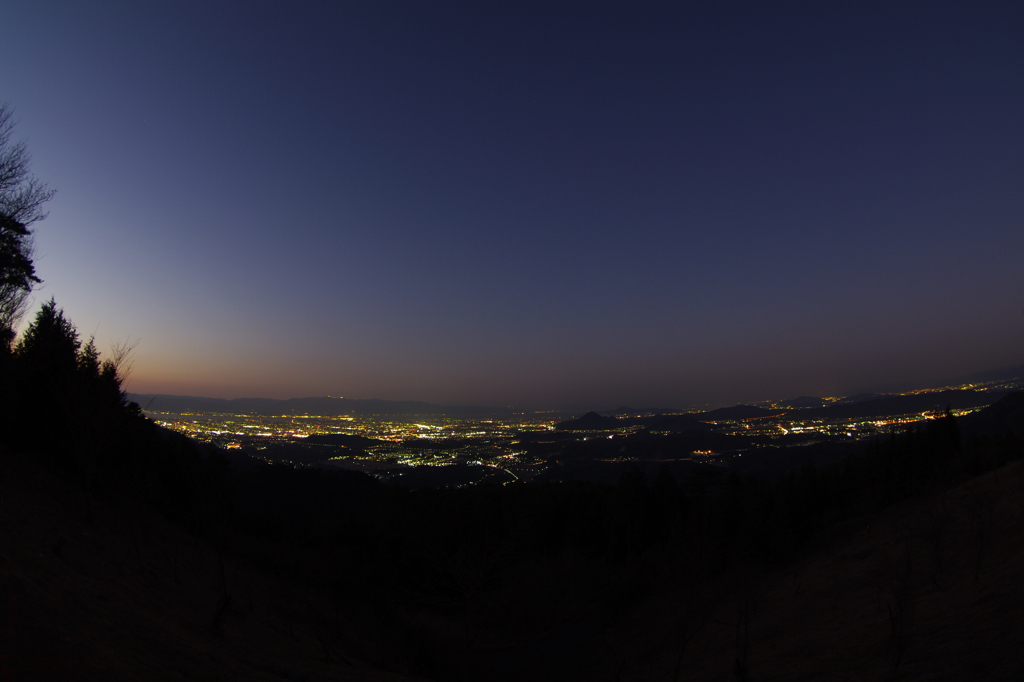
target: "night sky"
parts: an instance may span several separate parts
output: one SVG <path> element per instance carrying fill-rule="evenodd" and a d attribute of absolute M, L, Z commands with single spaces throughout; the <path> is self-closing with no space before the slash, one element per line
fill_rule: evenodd
<path fill-rule="evenodd" d="M 48 219 L 36 225 L 37 289 L 32 310 L 52 295 L 86 338 L 94 334 L 102 352 L 118 341 L 138 342 L 128 391 L 236 398 L 326 395 L 528 407 L 666 407 L 844 393 L 912 380 L 950 377 L 1024 363 L 1024 2 L 435 3 L 431 2 L 97 2 L 5 0 L 0 11 L 0 100 L 12 106 L 37 176 L 57 190 Z"/>

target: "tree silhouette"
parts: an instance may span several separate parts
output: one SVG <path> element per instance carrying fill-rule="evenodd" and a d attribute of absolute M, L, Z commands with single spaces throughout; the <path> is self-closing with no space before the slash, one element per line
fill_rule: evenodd
<path fill-rule="evenodd" d="M 25 446 L 31 442 L 32 434 L 37 434 L 42 449 L 48 452 L 66 447 L 66 431 L 63 427 L 70 407 L 66 402 L 71 398 L 78 374 L 80 341 L 76 329 L 51 299 L 38 310 L 34 319 L 21 336 L 14 348 L 7 367 L 5 408 L 9 417 L 7 440 Z M 56 428 L 54 420 L 61 425 Z"/>
<path fill-rule="evenodd" d="M 139 466 L 136 453 L 145 449 L 144 420 L 136 403 L 129 401 L 121 386 L 130 367 L 131 344 L 119 344 L 108 359 L 102 359 L 92 338 L 83 344 L 75 327 L 51 298 L 42 305 L 9 354 L 4 359 L 4 380 L 0 394 L 0 411 L 6 418 L 0 427 L 0 441 L 49 457 L 59 466 L 85 476 L 87 484 L 95 477 L 103 477 L 109 483 L 132 473 Z"/>
<path fill-rule="evenodd" d="M 57 308 L 55 300 L 52 298 L 41 307 L 32 323 L 25 331 L 14 350 L 15 356 L 21 360 L 35 382 L 47 388 L 65 388 L 72 379 L 80 363 L 79 350 L 81 345 L 77 331 L 72 323 L 64 315 L 63 310 Z M 85 367 L 98 362 L 98 352 L 95 358 L 82 358 L 81 363 Z M 92 345 L 86 356 L 90 356 L 96 351 Z"/>
<path fill-rule="evenodd" d="M 29 292 L 33 286 L 41 281 L 36 274 L 32 258 L 32 232 L 28 227 L 33 223 L 46 217 L 42 207 L 55 193 L 30 173 L 30 158 L 24 141 L 13 141 L 13 112 L 8 105 L 0 103 L 0 349 L 9 349 L 14 336 L 13 329 L 22 312 Z"/>

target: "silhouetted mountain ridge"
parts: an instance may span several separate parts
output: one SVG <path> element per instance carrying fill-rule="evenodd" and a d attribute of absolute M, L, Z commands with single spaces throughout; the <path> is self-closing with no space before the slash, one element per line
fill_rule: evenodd
<path fill-rule="evenodd" d="M 811 396 L 801 396 L 799 397 L 779 402 L 778 404 L 783 407 L 796 408 L 809 408 L 825 406 L 826 402 L 822 398 Z"/>
<path fill-rule="evenodd" d="M 950 390 L 916 394 L 888 396 L 851 403 L 836 403 L 826 407 L 800 411 L 801 418 L 810 419 L 845 419 L 908 414 L 916 412 L 941 411 L 949 407 L 956 409 L 965 409 L 991 405 L 1006 395 L 1009 391 L 979 391 L 954 389 Z"/>
<path fill-rule="evenodd" d="M 624 425 L 624 421 L 611 417 L 603 416 L 595 412 L 591 411 L 576 419 L 568 420 L 556 424 L 556 430 L 601 430 L 614 429 Z"/>
<path fill-rule="evenodd" d="M 945 379 L 931 379 L 900 382 L 883 386 L 860 389 L 856 393 L 881 393 L 890 394 L 921 390 L 935 389 L 950 386 L 961 386 L 969 384 L 982 384 L 996 382 L 1020 380 L 1024 379 L 1024 365 L 1015 366 L 973 373 Z"/>
<path fill-rule="evenodd" d="M 738 405 L 718 409 L 694 415 L 703 420 L 711 421 L 734 420 L 768 417 L 781 414 L 785 410 L 764 408 L 748 405 Z"/>

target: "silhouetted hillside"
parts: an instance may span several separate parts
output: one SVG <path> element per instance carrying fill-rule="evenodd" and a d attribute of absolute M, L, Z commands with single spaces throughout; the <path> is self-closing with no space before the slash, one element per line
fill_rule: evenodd
<path fill-rule="evenodd" d="M 294 583 L 252 565 L 222 539 L 216 516 L 206 518 L 207 530 L 199 535 L 187 532 L 138 499 L 92 499 L 80 485 L 57 477 L 28 453 L 18 455 L 0 447 L 0 593 L 5 601 L 0 613 L 0 677 L 9 680 L 73 680 L 84 682 L 233 679 L 273 682 L 281 680 L 344 680 L 350 682 L 402 682 L 424 678 L 383 670 L 381 660 L 397 666 L 402 654 L 389 654 L 366 639 L 367 617 L 340 616 L 330 591 Z"/>
<path fill-rule="evenodd" d="M 621 680 L 731 680 L 738 659 L 754 678 L 820 679 L 842 669 L 846 679 L 936 679 L 952 670 L 973 680 L 1014 679 L 1020 668 L 1011 651 L 1022 629 L 1022 464 L 966 480 L 970 452 L 958 449 L 953 422 L 939 420 L 832 469 L 806 468 L 776 481 L 731 475 L 713 467 L 623 462 L 617 480 L 602 484 L 565 482 L 409 492 L 382 485 L 366 476 L 269 466 L 245 472 L 223 471 L 220 484 L 199 483 L 177 514 L 203 523 L 170 524 L 147 496 L 89 495 L 83 481 L 57 477 L 35 458 L 0 448 L 0 587 L 11 605 L 0 612 L 0 654 L 16 679 L 144 680 L 213 679 L 463 680 L 471 680 L 600 680 L 611 670 Z M 1016 397 L 989 409 L 988 420 L 1020 408 Z M 934 453 L 928 465 L 903 470 L 919 453 Z M 1006 455 L 1021 457 L 1020 441 Z"/>
<path fill-rule="evenodd" d="M 651 414 L 655 415 L 660 414 L 667 414 L 681 411 L 674 408 L 640 408 L 620 407 L 613 410 L 602 411 L 605 416 L 612 416 L 619 417 L 632 415 Z"/>
<path fill-rule="evenodd" d="M 559 448 L 563 460 L 527 483 L 502 466 L 409 467 L 426 485 L 458 475 L 464 480 L 448 487 L 390 486 L 358 471 L 275 464 L 233 468 L 220 452 L 154 426 L 121 391 L 116 366 L 105 364 L 53 305 L 46 306 L 14 349 L 0 356 L 5 379 L 0 427 L 0 584 L 7 602 L 0 612 L 0 659 L 15 679 L 296 679 L 506 681 L 795 678 L 932 679 L 948 673 L 972 679 L 1015 679 L 1021 668 L 1012 652 L 1021 640 L 1024 482 L 1020 395 L 1008 397 L 965 422 L 947 414 L 864 444 L 851 441 L 806 446 L 804 467 L 773 466 L 778 450 L 759 440 L 698 429 L 583 439 L 554 431 L 523 438 L 524 449 Z M 729 453 L 740 464 L 727 468 L 692 456 L 698 449 Z M 940 405 L 993 395 L 955 392 L 922 398 Z M 570 480 L 599 462 L 606 467 L 592 481 Z M 311 447 L 337 450 L 362 441 L 326 441 Z M 906 401 L 884 409 L 918 409 L 921 403 Z"/>
<path fill-rule="evenodd" d="M 696 413 L 695 416 L 701 420 L 708 421 L 741 420 L 746 419 L 765 417 L 781 414 L 784 410 L 773 410 L 747 405 L 738 405 L 736 406 L 723 408 L 701 413 Z"/>
<path fill-rule="evenodd" d="M 779 405 L 783 407 L 796 408 L 804 408 L 823 407 L 828 403 L 821 398 L 810 396 L 800 396 L 800 397 L 779 402 Z"/>
<path fill-rule="evenodd" d="M 961 429 L 965 436 L 982 435 L 1002 436 L 1007 434 L 1011 434 L 1019 438 L 1024 438 L 1024 392 L 1015 392 L 1007 395 L 988 407 L 975 413 L 963 417 L 960 421 Z"/>
<path fill-rule="evenodd" d="M 692 414 L 669 414 L 665 415 L 658 415 L 648 418 L 643 419 L 638 422 L 653 431 L 676 431 L 700 429 L 710 429 L 709 425 L 702 421 Z"/>
<path fill-rule="evenodd" d="M 624 424 L 614 417 L 607 417 L 591 411 L 576 419 L 568 420 L 558 423 L 555 428 L 562 431 L 585 430 L 609 430 L 618 428 Z"/>
<path fill-rule="evenodd" d="M 952 378 L 906 381 L 868 389 L 859 392 L 879 394 L 892 394 L 954 386 L 1007 383 L 1024 381 L 1024 366 L 1015 366 L 999 369 L 973 373 Z"/>
<path fill-rule="evenodd" d="M 834 403 L 834 405 L 846 405 L 870 401 L 874 401 L 892 397 L 892 394 L 866 392 L 862 392 L 841 398 Z"/>
<path fill-rule="evenodd" d="M 971 408 L 993 404 L 1008 393 L 1004 391 L 995 391 L 991 392 L 967 390 L 950 390 L 927 393 L 893 396 L 860 401 L 849 404 L 838 403 L 822 408 L 801 411 L 801 418 L 810 419 L 850 419 L 898 415 L 931 411 L 943 412 L 947 407 L 954 409 Z"/>

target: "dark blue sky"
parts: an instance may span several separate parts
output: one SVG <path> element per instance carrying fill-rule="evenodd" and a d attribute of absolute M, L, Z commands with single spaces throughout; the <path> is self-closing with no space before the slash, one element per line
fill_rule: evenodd
<path fill-rule="evenodd" d="M 37 231 L 38 302 L 54 296 L 86 337 L 94 333 L 102 350 L 114 341 L 138 340 L 130 390 L 228 397 L 332 395 L 532 406 L 688 405 L 838 393 L 894 382 L 964 374 L 1024 362 L 1024 2 L 429 3 L 425 2 L 59 2 L 7 0 L 0 11 L 0 100 L 13 105 L 38 175 L 59 191 Z"/>

